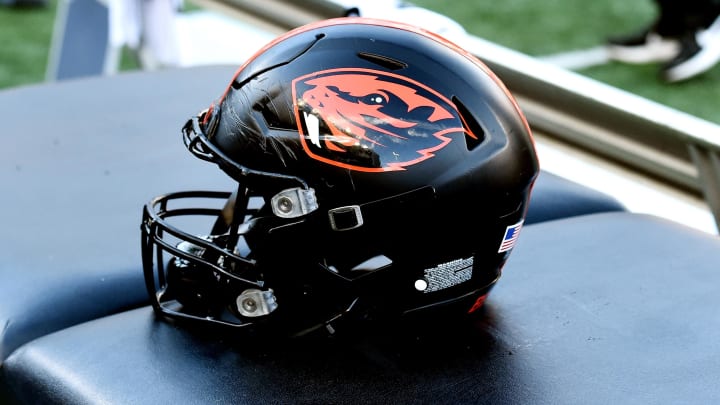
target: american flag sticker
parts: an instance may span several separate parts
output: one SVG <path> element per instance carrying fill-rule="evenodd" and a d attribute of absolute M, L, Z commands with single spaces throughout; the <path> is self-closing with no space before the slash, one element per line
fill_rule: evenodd
<path fill-rule="evenodd" d="M 511 250 L 514 246 L 516 242 L 523 224 L 523 219 L 521 221 L 513 225 L 507 227 L 505 231 L 504 236 L 500 245 L 498 252 L 499 253 L 505 252 Z"/>

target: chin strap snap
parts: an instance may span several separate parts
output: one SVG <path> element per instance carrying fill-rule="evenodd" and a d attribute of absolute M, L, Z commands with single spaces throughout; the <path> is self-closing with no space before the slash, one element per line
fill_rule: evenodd
<path fill-rule="evenodd" d="M 274 311 L 278 306 L 275 296 L 272 289 L 267 290 L 251 289 L 247 289 L 238 296 L 236 300 L 237 309 L 240 314 L 247 317 L 255 317 L 267 315 Z"/>
<path fill-rule="evenodd" d="M 277 216 L 283 218 L 296 218 L 310 213 L 316 210 L 318 207 L 314 189 L 310 188 L 306 189 L 297 187 L 283 190 L 278 193 L 271 198 L 271 205 L 273 213 Z"/>

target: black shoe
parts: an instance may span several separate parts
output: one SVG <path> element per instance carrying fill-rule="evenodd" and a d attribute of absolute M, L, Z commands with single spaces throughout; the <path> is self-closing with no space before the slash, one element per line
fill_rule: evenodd
<path fill-rule="evenodd" d="M 669 82 L 677 82 L 691 78 L 705 72 L 710 69 L 720 61 L 720 15 L 707 29 L 701 29 L 682 38 L 680 53 L 673 59 L 663 66 L 661 73 L 663 79 Z"/>
<path fill-rule="evenodd" d="M 658 62 L 666 62 L 675 58 L 680 50 L 680 45 L 677 38 L 662 36 L 651 27 L 637 34 L 624 37 L 609 38 L 607 42 L 606 48 L 608 56 L 611 60 L 627 63 L 640 64 Z"/>

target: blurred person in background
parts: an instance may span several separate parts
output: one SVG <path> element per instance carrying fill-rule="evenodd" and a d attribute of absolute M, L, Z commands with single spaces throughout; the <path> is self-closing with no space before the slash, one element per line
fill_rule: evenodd
<path fill-rule="evenodd" d="M 662 79 L 668 82 L 676 82 L 686 80 L 709 70 L 720 61 L 720 0 L 654 0 L 659 12 L 657 18 L 647 27 L 632 35 L 610 38 L 606 41 L 609 59 L 621 62 L 638 64 L 651 63 L 661 63 L 660 75 Z"/>

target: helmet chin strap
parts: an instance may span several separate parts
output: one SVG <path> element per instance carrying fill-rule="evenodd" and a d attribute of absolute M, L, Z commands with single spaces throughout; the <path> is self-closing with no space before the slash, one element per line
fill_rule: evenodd
<path fill-rule="evenodd" d="M 235 220 L 237 218 L 243 218 L 247 210 L 247 206 L 249 198 L 247 187 L 238 184 L 238 186 L 226 201 L 211 230 L 212 235 L 228 234 L 227 246 L 225 248 L 231 250 L 237 244 L 239 237 L 238 229 L 241 221 Z"/>
<path fill-rule="evenodd" d="M 238 191 L 237 188 L 230 196 L 226 201 L 223 207 L 212 228 L 211 233 L 214 235 L 221 234 L 227 231 L 232 223 Z"/>

